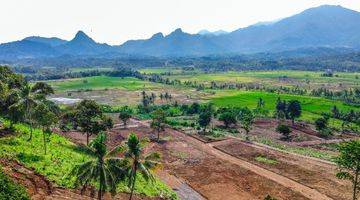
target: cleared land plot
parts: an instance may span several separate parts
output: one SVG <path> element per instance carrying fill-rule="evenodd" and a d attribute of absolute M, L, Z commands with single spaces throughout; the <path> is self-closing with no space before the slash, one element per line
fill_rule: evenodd
<path fill-rule="evenodd" d="M 324 194 L 325 194 L 334 199 L 351 199 L 351 184 L 346 181 L 341 181 L 336 178 L 336 166 L 329 164 L 288 154 L 264 148 L 257 148 L 253 145 L 236 140 L 232 140 L 230 139 L 215 145 L 215 147 L 238 158 L 242 159 L 294 180 L 317 190 Z"/>
<path fill-rule="evenodd" d="M 150 144 L 149 148 L 161 152 L 165 170 L 179 178 L 186 181 L 192 188 L 208 199 L 238 199 L 242 200 L 255 199 L 262 199 L 268 194 L 280 199 L 308 199 L 296 192 L 290 189 L 241 167 L 237 165 L 221 159 L 205 149 L 201 148 L 194 138 L 191 142 L 188 136 L 168 128 L 165 133 L 161 134 L 165 141 L 159 144 L 155 142 Z M 134 132 L 142 137 L 153 137 L 154 133 L 146 124 L 148 122 L 140 122 L 137 127 L 126 129 L 115 129 L 109 132 L 109 142 L 110 146 L 115 145 L 123 141 L 130 132 Z M 73 137 L 74 134 L 68 134 L 68 137 Z M 80 141 L 76 137 L 75 140 Z"/>
<path fill-rule="evenodd" d="M 145 81 L 140 80 L 136 78 L 128 77 L 122 78 L 118 77 L 98 76 L 93 77 L 79 78 L 71 79 L 67 79 L 52 81 L 47 82 L 52 86 L 53 86 L 56 91 L 65 91 L 82 90 L 86 90 L 113 89 L 120 89 L 131 90 L 152 89 L 162 87 L 160 84 L 153 83 Z"/>

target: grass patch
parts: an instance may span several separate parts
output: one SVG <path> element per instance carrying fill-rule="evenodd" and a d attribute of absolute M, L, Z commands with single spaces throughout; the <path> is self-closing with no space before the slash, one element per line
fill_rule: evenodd
<path fill-rule="evenodd" d="M 236 72 L 232 71 L 221 73 L 204 73 L 180 75 L 176 75 L 168 76 L 168 78 L 173 79 L 177 79 L 183 81 L 195 81 L 199 83 L 210 84 L 211 81 L 224 82 L 252 83 L 258 83 L 260 82 L 266 85 L 282 85 L 293 86 L 297 84 L 297 83 L 284 82 L 281 78 L 280 80 L 279 77 L 283 77 L 305 83 L 310 81 L 308 86 L 317 86 L 319 87 L 323 84 L 330 84 L 335 85 L 339 83 L 345 84 L 351 87 L 357 86 L 360 82 L 360 80 L 355 78 L 360 75 L 360 73 L 354 73 L 336 72 L 334 77 L 325 77 L 321 76 L 322 72 L 307 71 L 287 70 L 274 70 L 272 71 L 242 71 Z"/>
<path fill-rule="evenodd" d="M 0 199 L 5 200 L 30 200 L 30 198 L 26 191 L 24 187 L 20 185 L 13 182 L 8 176 L 4 174 L 0 165 Z"/>
<path fill-rule="evenodd" d="M 255 159 L 256 161 L 261 162 L 267 164 L 277 164 L 277 160 L 268 158 L 265 156 L 260 155 L 260 156 L 255 157 Z"/>
<path fill-rule="evenodd" d="M 48 144 L 48 154 L 44 156 L 42 136 L 42 132 L 39 130 L 34 130 L 32 142 L 27 141 L 28 137 L 29 129 L 26 125 L 18 124 L 14 126 L 18 134 L 15 136 L 0 138 L 0 157 L 8 157 L 13 158 L 19 161 L 29 168 L 32 167 L 39 173 L 45 176 L 59 185 L 68 188 L 74 188 L 74 178 L 69 178 L 68 174 L 76 164 L 80 164 L 92 158 L 85 150 L 69 141 L 69 140 L 57 134 L 52 134 L 50 141 Z M 148 183 L 139 175 L 135 188 L 137 193 L 152 197 L 157 196 L 176 197 L 175 193 L 168 187 L 157 179 L 154 183 Z M 122 183 L 118 185 L 118 192 L 128 192 L 127 183 Z"/>
<path fill-rule="evenodd" d="M 303 147 L 295 147 L 281 144 L 277 143 L 265 138 L 253 137 L 252 140 L 269 146 L 288 152 L 296 153 L 297 154 L 312 157 L 330 161 L 333 161 L 335 156 L 326 152 L 321 151 L 314 149 Z"/>
<path fill-rule="evenodd" d="M 279 97 L 283 100 L 296 100 L 300 101 L 302 108 L 302 115 L 299 119 L 306 121 L 314 122 L 317 118 L 321 117 L 321 113 L 326 112 L 330 112 L 333 106 L 336 105 L 340 110 L 344 111 L 348 111 L 352 109 L 359 112 L 360 108 L 353 106 L 347 105 L 339 101 L 329 100 L 324 98 L 318 97 L 305 96 L 285 94 L 281 94 L 271 93 L 259 91 L 240 91 L 228 90 L 226 91 L 219 92 L 210 100 L 217 106 L 233 106 L 244 107 L 246 106 L 253 109 L 256 108 L 259 98 L 262 98 L 265 102 L 265 109 L 267 109 L 271 112 L 275 111 L 276 102 Z M 330 124 L 332 126 L 339 129 L 341 126 L 341 121 L 337 119 L 331 119 Z"/>

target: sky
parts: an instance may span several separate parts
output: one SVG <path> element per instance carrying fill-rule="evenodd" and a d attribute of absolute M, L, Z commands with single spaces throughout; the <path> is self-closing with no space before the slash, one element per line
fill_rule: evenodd
<path fill-rule="evenodd" d="M 130 39 L 143 39 L 148 38 L 159 31 L 167 35 L 177 28 L 182 28 L 184 32 L 195 33 L 203 29 L 213 31 L 221 29 L 227 31 L 232 31 L 262 21 L 270 21 L 290 16 L 309 8 L 325 4 L 338 5 L 355 10 L 360 11 L 360 0 L 237 0 L 0 0 L 0 43 L 18 40 L 31 36 L 57 37 L 68 40 L 72 39 L 78 30 L 82 30 L 96 41 L 113 45 L 122 43 Z"/>

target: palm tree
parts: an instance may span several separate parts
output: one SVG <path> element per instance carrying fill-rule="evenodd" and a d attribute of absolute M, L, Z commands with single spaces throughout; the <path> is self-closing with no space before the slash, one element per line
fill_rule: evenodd
<path fill-rule="evenodd" d="M 30 141 L 32 139 L 33 127 L 33 121 L 32 117 L 33 109 L 36 107 L 37 103 L 35 97 L 31 91 L 31 89 L 30 85 L 26 84 L 20 91 L 20 98 L 17 104 L 24 112 L 24 116 L 25 122 L 29 124 L 30 126 L 30 136 L 28 140 Z"/>
<path fill-rule="evenodd" d="M 122 146 L 118 146 L 108 152 L 105 143 L 106 139 L 106 135 L 102 132 L 91 142 L 89 147 L 84 145 L 84 148 L 88 149 L 90 154 L 93 156 L 93 159 L 91 160 L 75 166 L 70 175 L 76 177 L 75 186 L 82 186 L 83 191 L 89 183 L 99 183 L 98 199 L 101 200 L 106 190 L 110 190 L 110 191 L 113 196 L 116 192 L 116 185 L 120 180 L 124 180 L 126 176 L 125 166 L 129 166 L 128 165 L 126 160 L 115 156 L 120 152 L 121 152 Z"/>
<path fill-rule="evenodd" d="M 46 83 L 42 82 L 38 82 L 32 86 L 28 84 L 26 84 L 20 89 L 19 94 L 20 99 L 19 100 L 16 104 L 17 107 L 22 109 L 24 113 L 24 117 L 26 124 L 27 122 L 30 126 L 30 135 L 29 140 L 33 139 L 32 138 L 33 128 L 33 111 L 40 101 L 44 101 L 46 100 L 46 96 L 54 93 L 54 92 L 51 86 Z"/>
<path fill-rule="evenodd" d="M 143 148 L 147 141 L 143 140 L 139 140 L 137 136 L 133 133 L 131 133 L 128 138 L 127 142 L 125 146 L 125 157 L 130 163 L 128 170 L 128 175 L 129 185 L 131 192 L 129 200 L 132 200 L 134 190 L 136 181 L 137 172 L 140 172 L 146 181 L 150 180 L 153 181 L 155 180 L 150 170 L 155 168 L 155 167 L 160 165 L 159 161 L 160 157 L 160 153 L 152 152 L 146 155 L 143 155 Z"/>

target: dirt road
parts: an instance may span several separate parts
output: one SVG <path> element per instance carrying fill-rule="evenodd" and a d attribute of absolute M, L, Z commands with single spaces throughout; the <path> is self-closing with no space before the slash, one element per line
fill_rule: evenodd
<path fill-rule="evenodd" d="M 265 178 L 269 179 L 286 187 L 294 191 L 298 192 L 309 199 L 318 200 L 331 200 L 331 198 L 323 194 L 318 191 L 300 183 L 281 175 L 260 167 L 249 162 L 240 159 L 230 155 L 214 147 L 213 143 L 204 143 L 179 131 L 171 130 L 171 134 L 176 137 L 181 135 L 186 137 L 186 141 L 200 148 L 205 152 L 209 153 L 215 156 L 220 159 L 225 160 L 246 169 L 251 171 Z M 142 125 L 149 126 L 148 122 L 140 122 Z"/>
<path fill-rule="evenodd" d="M 317 200 L 329 200 L 332 199 L 323 194 L 311 188 L 285 177 L 250 163 L 232 156 L 218 149 L 214 148 L 212 144 L 210 143 L 205 144 L 189 136 L 185 136 L 187 137 L 187 141 L 192 143 L 200 147 L 205 151 L 212 154 L 221 159 L 228 161 L 237 165 L 253 172 L 266 178 L 274 181 L 286 187 L 290 188 L 294 191 L 301 193 L 304 196 L 310 199 Z M 185 134 L 178 131 L 173 131 L 174 134 Z"/>

